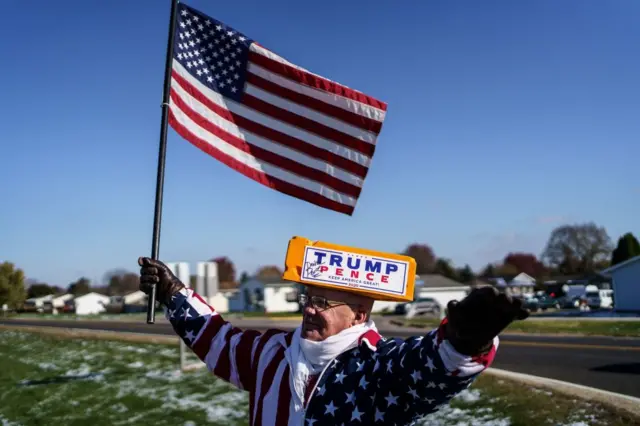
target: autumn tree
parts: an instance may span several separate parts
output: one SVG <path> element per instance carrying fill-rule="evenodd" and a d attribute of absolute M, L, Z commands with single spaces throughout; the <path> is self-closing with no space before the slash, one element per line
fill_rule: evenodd
<path fill-rule="evenodd" d="M 589 223 L 559 226 L 553 230 L 542 255 L 542 259 L 545 263 L 559 272 L 567 275 L 594 272 L 602 262 L 608 260 L 612 251 L 612 242 L 605 228 L 597 226 L 593 221 Z"/>
<path fill-rule="evenodd" d="M 611 266 L 621 263 L 627 260 L 640 255 L 640 244 L 636 238 L 632 233 L 626 233 L 618 239 L 617 245 L 615 249 L 613 250 L 611 258 Z"/>
<path fill-rule="evenodd" d="M 256 276 L 261 279 L 278 279 L 282 277 L 283 272 L 278 266 L 274 265 L 270 265 L 266 266 L 260 267 L 256 273 Z"/>
<path fill-rule="evenodd" d="M 435 270 L 436 259 L 435 255 L 431 247 L 425 244 L 419 244 L 415 243 L 408 246 L 403 253 L 403 254 L 411 257 L 415 259 L 417 268 L 416 271 L 417 274 L 426 274 L 431 273 Z"/>
<path fill-rule="evenodd" d="M 109 270 L 105 275 L 104 280 L 107 286 L 107 291 L 109 295 L 125 295 L 137 291 L 139 288 L 139 275 L 122 269 Z"/>
<path fill-rule="evenodd" d="M 235 282 L 235 278 L 236 272 L 235 267 L 233 263 L 227 256 L 223 256 L 212 259 L 211 262 L 217 262 L 219 282 Z"/>
<path fill-rule="evenodd" d="M 534 254 L 526 253 L 516 252 L 507 254 L 503 261 L 503 265 L 512 265 L 518 273 L 525 273 L 533 277 L 539 277 L 543 275 L 545 271 L 544 265 L 537 258 Z"/>
<path fill-rule="evenodd" d="M 76 281 L 69 284 L 68 288 L 68 292 L 74 295 L 74 296 L 78 296 L 86 294 L 91 292 L 91 283 L 88 278 L 82 277 Z"/>
<path fill-rule="evenodd" d="M 448 278 L 456 280 L 457 278 L 457 273 L 450 259 L 442 258 L 437 258 L 434 268 L 434 272 Z"/>
<path fill-rule="evenodd" d="M 494 272 L 495 270 L 495 276 L 500 277 L 516 276 L 519 272 L 517 268 L 514 265 L 506 263 L 503 263 L 496 266 Z"/>
<path fill-rule="evenodd" d="M 24 272 L 20 269 L 16 268 L 14 264 L 9 262 L 0 263 L 0 307 L 6 304 L 10 309 L 15 310 L 21 307 L 24 303 L 26 297 L 25 280 Z"/>

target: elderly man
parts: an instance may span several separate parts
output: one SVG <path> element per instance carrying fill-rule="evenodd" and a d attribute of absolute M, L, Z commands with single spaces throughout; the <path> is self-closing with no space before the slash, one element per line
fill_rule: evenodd
<path fill-rule="evenodd" d="M 141 257 L 140 289 L 148 293 L 151 285 L 156 285 L 158 300 L 167 307 L 167 316 L 176 332 L 216 376 L 250 393 L 250 424 L 270 426 L 299 425 L 408 425 L 425 415 L 434 412 L 458 393 L 469 386 L 479 373 L 490 365 L 496 352 L 499 332 L 515 319 L 525 319 L 528 315 L 519 302 L 488 288 L 476 289 L 462 301 L 449 303 L 447 316 L 436 329 L 423 336 L 385 339 L 379 335 L 370 316 L 374 298 L 352 291 L 309 285 L 305 294 L 298 297 L 305 310 L 302 323 L 295 331 L 269 330 L 263 331 L 238 329 L 227 322 L 194 291 L 185 287 L 163 262 Z"/>

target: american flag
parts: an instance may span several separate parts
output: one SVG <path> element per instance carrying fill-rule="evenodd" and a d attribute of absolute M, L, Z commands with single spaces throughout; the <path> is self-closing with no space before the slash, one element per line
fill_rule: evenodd
<path fill-rule="evenodd" d="M 178 9 L 171 77 L 169 124 L 183 138 L 229 167 L 266 186 L 288 195 L 337 212 L 352 215 L 369 169 L 386 112 L 386 104 L 369 96 L 306 70 L 286 60 L 234 29 L 180 2 Z"/>

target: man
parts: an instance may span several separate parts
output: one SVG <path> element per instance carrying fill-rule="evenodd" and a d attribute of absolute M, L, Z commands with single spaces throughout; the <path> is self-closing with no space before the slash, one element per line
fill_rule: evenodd
<path fill-rule="evenodd" d="M 176 332 L 216 376 L 248 392 L 250 396 L 250 424 L 267 426 L 356 424 L 361 425 L 408 425 L 425 415 L 434 412 L 470 384 L 493 360 L 498 344 L 497 336 L 511 321 L 529 316 L 520 301 L 498 293 L 491 287 L 474 290 L 462 301 L 449 303 L 447 316 L 437 328 L 426 335 L 402 339 L 384 339 L 378 333 L 370 316 L 373 298 L 351 292 L 308 285 L 306 294 L 299 296 L 304 308 L 302 325 L 293 331 L 269 330 L 265 331 L 241 330 L 228 323 L 193 290 L 185 287 L 164 263 L 147 258 L 140 258 L 140 289 L 148 294 L 151 285 L 156 285 L 157 299 L 167 307 L 167 316 Z"/>

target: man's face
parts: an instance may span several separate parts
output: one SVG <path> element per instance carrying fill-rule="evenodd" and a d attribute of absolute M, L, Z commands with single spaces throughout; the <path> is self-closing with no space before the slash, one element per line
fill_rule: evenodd
<path fill-rule="evenodd" d="M 309 286 L 306 293 L 309 298 L 316 296 L 321 296 L 327 298 L 331 306 L 325 309 L 315 309 L 309 301 L 303 310 L 302 338 L 313 341 L 321 341 L 342 331 L 343 330 L 366 321 L 366 313 L 370 312 L 373 301 L 369 298 L 351 293 L 341 291 Z"/>

